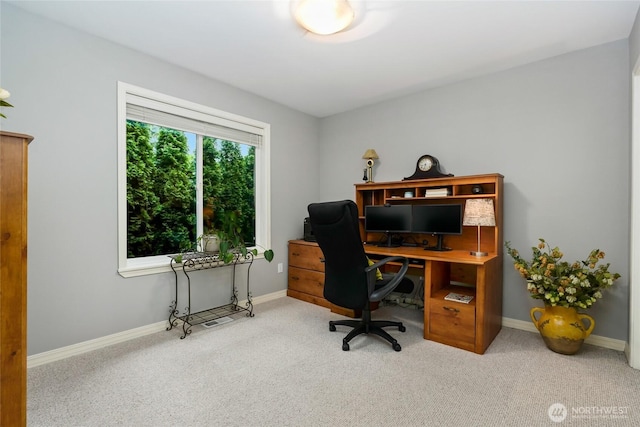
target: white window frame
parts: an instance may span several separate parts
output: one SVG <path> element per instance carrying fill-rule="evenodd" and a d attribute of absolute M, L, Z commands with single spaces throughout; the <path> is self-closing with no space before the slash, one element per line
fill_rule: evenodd
<path fill-rule="evenodd" d="M 119 81 L 117 85 L 117 99 L 118 179 L 118 273 L 125 278 L 171 271 L 168 255 L 162 255 L 131 259 L 127 258 L 127 168 L 126 137 L 127 103 L 135 103 L 142 98 L 154 104 L 154 108 L 160 107 L 164 113 L 174 113 L 179 110 L 182 115 L 188 114 L 195 120 L 204 121 L 229 128 L 243 130 L 249 129 L 262 137 L 261 144 L 255 148 L 255 219 L 256 247 L 260 252 L 258 257 L 262 257 L 262 250 L 271 247 L 270 182 L 270 125 L 266 123 L 244 117 L 146 89 Z M 197 197 L 202 197 L 202 188 L 197 188 Z M 196 200 L 198 206 L 202 207 L 202 200 Z M 202 229 L 199 223 L 198 230 Z"/>

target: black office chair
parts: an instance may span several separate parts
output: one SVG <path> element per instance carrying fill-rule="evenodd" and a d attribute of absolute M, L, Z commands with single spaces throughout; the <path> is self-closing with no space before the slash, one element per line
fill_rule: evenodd
<path fill-rule="evenodd" d="M 379 302 L 395 289 L 402 281 L 408 269 L 408 259 L 400 256 L 387 257 L 369 266 L 359 231 L 357 207 L 352 200 L 309 204 L 308 209 L 311 226 L 318 244 L 324 254 L 325 271 L 324 298 L 336 305 L 362 312 L 362 320 L 351 320 L 329 321 L 329 331 L 335 331 L 338 324 L 354 328 L 343 340 L 342 350 L 349 351 L 349 340 L 360 334 L 375 334 L 389 341 L 395 351 L 401 351 L 401 346 L 383 327 L 396 327 L 403 333 L 406 329 L 402 322 L 371 320 L 371 303 Z M 383 280 L 376 280 L 376 269 L 392 261 L 401 262 L 401 267 L 397 273 L 390 275 L 385 274 Z"/>

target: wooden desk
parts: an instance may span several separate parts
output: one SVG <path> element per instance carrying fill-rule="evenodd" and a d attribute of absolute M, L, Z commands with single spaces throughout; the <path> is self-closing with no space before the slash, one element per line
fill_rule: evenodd
<path fill-rule="evenodd" d="M 355 201 L 358 208 L 359 224 L 362 241 L 371 242 L 381 240 L 381 233 L 367 232 L 365 225 L 365 207 L 371 205 L 400 205 L 459 204 L 464 206 L 468 200 L 481 198 L 491 200 L 494 206 L 495 227 L 481 227 L 480 251 L 490 253 L 487 257 L 470 256 L 469 251 L 477 249 L 478 242 L 477 227 L 463 227 L 461 235 L 447 235 L 445 244 L 456 250 L 444 252 L 425 251 L 420 247 L 383 248 L 366 245 L 366 252 L 371 255 L 402 255 L 419 262 L 413 271 L 423 271 L 425 290 L 424 338 L 483 354 L 501 328 L 502 308 L 502 259 L 504 241 L 502 235 L 503 189 L 503 175 L 496 173 L 487 174 L 389 182 L 359 183 L 355 185 Z M 443 298 L 451 291 L 474 296 L 473 300 L 468 304 L 447 301 Z M 434 238 L 426 234 L 402 234 L 406 241 L 423 242 Z M 429 190 L 437 190 L 437 196 L 429 195 Z M 414 195 L 410 199 L 403 196 L 408 192 Z M 453 286 L 453 284 L 465 284 L 468 286 Z"/>
<path fill-rule="evenodd" d="M 496 173 L 477 175 L 355 184 L 355 200 L 358 210 L 359 229 L 362 241 L 371 242 L 380 241 L 384 234 L 365 230 L 365 207 L 373 205 L 405 205 L 454 204 L 465 205 L 469 199 L 490 199 L 494 205 L 495 227 L 481 227 L 480 249 L 478 246 L 478 228 L 464 226 L 461 235 L 446 235 L 446 245 L 456 250 L 442 252 L 426 251 L 421 247 L 407 247 L 391 248 L 365 245 L 365 250 L 370 258 L 398 255 L 409 258 L 411 271 L 424 277 L 424 338 L 483 354 L 501 328 L 502 314 L 502 286 L 503 242 L 502 231 L 503 191 L 503 175 Z M 313 252 L 317 262 L 319 248 L 302 250 L 295 250 L 296 257 L 292 257 L 291 248 L 315 244 L 298 240 L 289 242 L 290 251 L 289 264 L 290 275 L 288 295 L 318 304 L 329 304 L 322 297 L 324 270 L 317 267 L 309 267 L 305 253 Z M 469 304 L 448 301 L 443 298 L 450 292 L 474 296 Z M 417 233 L 411 234 L 404 233 L 403 237 L 406 241 L 422 242 L 433 238 L 429 235 Z M 479 257 L 470 255 L 470 250 L 488 252 L 489 256 Z M 437 196 L 430 195 L 428 190 L 437 190 Z M 292 266 L 299 267 L 292 276 Z M 413 197 L 403 197 L 407 193 L 412 193 Z"/>
<path fill-rule="evenodd" d="M 403 247 L 391 248 L 365 245 L 365 251 L 371 259 L 378 259 L 389 256 L 403 256 L 409 258 L 411 269 L 424 277 L 424 338 L 478 353 L 483 354 L 500 330 L 502 317 L 502 260 L 500 255 L 493 254 L 483 257 L 470 256 L 469 251 L 457 250 L 443 252 L 427 251 L 419 247 Z M 316 243 L 293 239 L 289 244 L 289 284 L 288 295 L 309 302 L 327 307 L 332 307 L 322 296 L 322 290 L 324 283 L 324 268 L 320 261 L 322 253 Z M 475 297 L 469 304 L 448 301 L 443 298 L 451 291 Z"/>
<path fill-rule="evenodd" d="M 411 260 L 410 264 L 414 268 L 422 269 L 424 280 L 424 338 L 478 353 L 483 354 L 501 329 L 502 315 L 502 262 L 501 255 L 492 254 L 482 257 L 471 256 L 469 251 L 457 250 L 443 252 L 427 251 L 420 247 L 406 247 L 390 248 L 365 245 L 365 252 L 373 259 L 389 256 L 405 256 Z M 449 291 L 474 296 L 469 304 L 444 300 Z"/>

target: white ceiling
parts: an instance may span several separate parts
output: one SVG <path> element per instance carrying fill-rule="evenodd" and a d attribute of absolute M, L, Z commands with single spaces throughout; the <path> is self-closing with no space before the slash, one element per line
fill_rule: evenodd
<path fill-rule="evenodd" d="M 356 21 L 350 29 L 332 36 L 316 36 L 305 32 L 294 23 L 290 10 L 292 3 L 287 0 L 264 0 L 260 1 L 231 0 L 227 1 L 8 1 L 21 8 L 162 59 L 317 117 L 324 117 L 399 96 L 510 68 L 546 58 L 629 37 L 640 1 L 386 1 L 352 0 L 356 13 Z"/>

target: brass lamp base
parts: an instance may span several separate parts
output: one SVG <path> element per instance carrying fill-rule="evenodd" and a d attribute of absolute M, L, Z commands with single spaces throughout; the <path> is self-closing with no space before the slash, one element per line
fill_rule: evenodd
<path fill-rule="evenodd" d="M 479 256 L 487 256 L 488 254 L 487 252 L 471 251 L 470 250 L 470 255 L 481 257 Z"/>
<path fill-rule="evenodd" d="M 367 166 L 368 178 L 366 182 L 367 183 L 373 183 L 372 176 L 372 168 L 374 163 L 373 159 L 368 159 L 367 162 Z"/>

